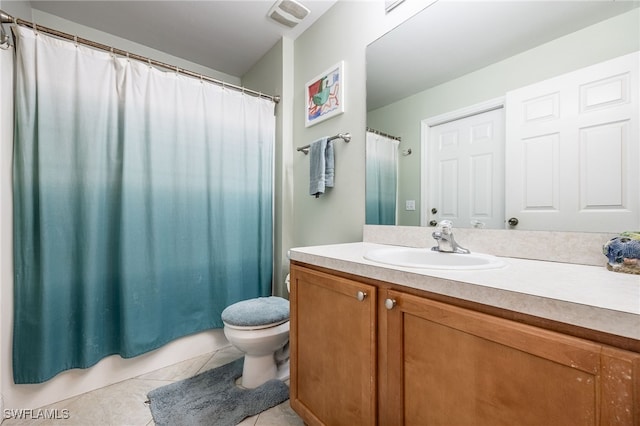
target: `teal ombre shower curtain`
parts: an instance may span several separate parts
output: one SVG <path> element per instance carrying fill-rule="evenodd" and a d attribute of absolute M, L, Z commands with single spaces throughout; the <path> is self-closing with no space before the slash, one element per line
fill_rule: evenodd
<path fill-rule="evenodd" d="M 89 367 L 107 355 L 136 356 L 184 335 L 222 326 L 219 313 L 228 305 L 241 299 L 270 295 L 272 266 L 272 190 L 274 126 L 274 102 L 149 66 L 36 33 L 29 29 L 17 28 L 14 165 L 14 255 L 15 271 L 13 365 L 15 383 L 39 383 L 66 369 Z"/>
<path fill-rule="evenodd" d="M 379 225 L 396 225 L 397 195 L 398 153 L 399 141 L 367 130 L 366 135 L 366 188 L 365 192 L 366 204 L 366 224 Z"/>

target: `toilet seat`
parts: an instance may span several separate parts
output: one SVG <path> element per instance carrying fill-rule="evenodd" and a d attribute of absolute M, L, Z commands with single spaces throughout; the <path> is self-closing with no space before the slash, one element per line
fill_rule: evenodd
<path fill-rule="evenodd" d="M 269 297 L 262 297 L 241 301 L 231 305 L 224 309 L 221 315 L 221 318 L 226 327 L 241 330 L 256 330 L 274 327 L 289 321 L 289 301 L 280 297 L 273 296 Z"/>
<path fill-rule="evenodd" d="M 288 322 L 289 320 L 288 319 L 276 323 L 272 323 L 268 324 L 251 326 L 238 326 L 228 323 L 224 321 L 223 322 L 226 327 L 237 330 L 248 330 L 246 331 L 255 330 L 259 330 L 271 328 L 275 327 L 284 323 Z"/>

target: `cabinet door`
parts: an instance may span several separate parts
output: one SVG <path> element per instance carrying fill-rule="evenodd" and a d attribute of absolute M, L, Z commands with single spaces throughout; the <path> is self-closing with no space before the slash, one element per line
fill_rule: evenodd
<path fill-rule="evenodd" d="M 308 424 L 345 425 L 374 425 L 376 413 L 376 291 L 375 287 L 292 265 L 291 272 L 291 328 L 290 332 L 291 350 L 291 370 L 290 393 L 291 406 Z"/>
<path fill-rule="evenodd" d="M 391 411 L 396 417 L 389 423 L 412 425 L 536 425 L 638 425 L 638 391 L 640 354 L 626 352 L 568 336 L 390 290 L 387 297 L 396 304 L 388 313 L 388 347 L 389 395 L 397 395 Z"/>

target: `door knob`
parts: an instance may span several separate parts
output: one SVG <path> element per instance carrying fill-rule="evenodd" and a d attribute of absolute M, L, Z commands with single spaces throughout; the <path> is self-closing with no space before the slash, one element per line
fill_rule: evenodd
<path fill-rule="evenodd" d="M 389 310 L 394 309 L 392 308 L 396 306 L 396 300 L 394 299 L 387 298 L 385 301 L 385 307 Z"/>
<path fill-rule="evenodd" d="M 437 214 L 438 211 L 437 208 L 432 208 L 431 211 L 432 214 Z"/>
<path fill-rule="evenodd" d="M 429 222 L 429 226 L 437 226 L 437 222 L 436 220 L 432 220 Z"/>
<path fill-rule="evenodd" d="M 519 221 L 517 218 L 513 217 L 508 220 L 509 227 L 510 226 L 514 227 L 518 225 Z"/>
<path fill-rule="evenodd" d="M 362 291 L 358 291 L 356 295 L 358 301 L 362 301 L 367 297 L 367 293 Z"/>

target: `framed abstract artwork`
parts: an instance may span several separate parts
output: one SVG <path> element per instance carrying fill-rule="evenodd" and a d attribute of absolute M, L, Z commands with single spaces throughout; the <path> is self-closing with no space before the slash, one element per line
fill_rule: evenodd
<path fill-rule="evenodd" d="M 344 113 L 344 60 L 340 62 L 323 72 L 306 83 L 305 88 L 305 94 L 306 98 L 305 107 L 305 125 L 308 127 L 340 114 Z"/>

